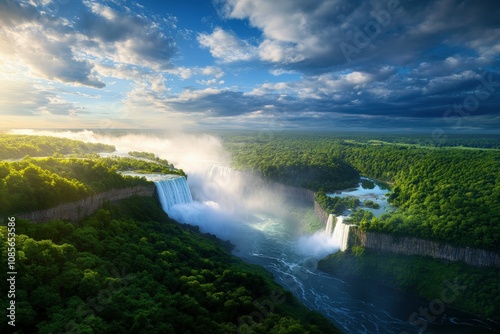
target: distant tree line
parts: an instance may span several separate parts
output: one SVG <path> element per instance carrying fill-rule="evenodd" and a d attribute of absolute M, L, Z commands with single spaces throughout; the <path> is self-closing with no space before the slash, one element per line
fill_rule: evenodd
<path fill-rule="evenodd" d="M 19 159 L 26 156 L 37 157 L 42 157 L 51 156 L 56 153 L 64 155 L 71 154 L 86 154 L 98 152 L 111 152 L 115 151 L 115 147 L 111 145 L 86 143 L 80 141 L 63 138 L 44 136 L 16 135 L 4 134 L 0 134 L 0 160 L 5 159 Z"/>

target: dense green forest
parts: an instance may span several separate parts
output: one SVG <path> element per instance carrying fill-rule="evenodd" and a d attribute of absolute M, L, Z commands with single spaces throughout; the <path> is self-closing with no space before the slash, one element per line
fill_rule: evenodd
<path fill-rule="evenodd" d="M 45 136 L 14 135 L 6 134 L 0 134 L 0 159 L 20 159 L 27 155 L 33 157 L 40 157 L 51 156 L 56 153 L 65 155 L 68 154 L 87 154 L 97 152 L 115 152 L 115 147 L 113 146 L 99 143 L 97 144 L 85 143 L 81 141 Z"/>
<path fill-rule="evenodd" d="M 16 286 L 16 333 L 215 333 L 287 333 L 291 334 L 314 333 L 340 333 L 322 316 L 305 308 L 289 293 L 273 282 L 271 275 L 260 267 L 247 264 L 230 254 L 227 244 L 210 235 L 201 234 L 196 227 L 182 226 L 169 219 L 153 198 L 135 197 L 120 202 L 106 205 L 94 215 L 79 223 L 56 221 L 37 225 L 21 220 L 16 222 L 17 275 Z M 7 259 L 7 227 L 1 226 L 1 257 Z M 5 320 L 0 324 L 2 333 L 11 332 Z M 7 281 L 3 279 L 0 284 L 1 291 L 8 291 Z M 0 304 L 2 309 L 6 310 L 8 299 L 2 297 Z"/>
<path fill-rule="evenodd" d="M 15 161 L 0 161 L 0 216 L 49 208 L 59 204 L 78 200 L 90 195 L 107 190 L 139 185 L 150 184 L 143 178 L 133 177 L 120 175 L 117 171 L 132 171 L 140 173 L 157 173 L 186 175 L 183 171 L 177 169 L 166 161 L 155 157 L 154 154 L 142 152 L 130 152 L 132 156 L 142 157 L 143 159 L 120 157 L 112 157 L 102 158 L 96 153 L 116 151 L 113 146 L 102 144 L 92 144 L 69 139 L 43 136 L 35 136 L 0 134 L 0 159 L 11 159 Z M 33 158 L 42 156 L 45 158 Z"/>
<path fill-rule="evenodd" d="M 443 290 L 447 288 L 446 281 L 461 287 L 459 291 L 446 301 L 447 305 L 453 307 L 489 318 L 500 320 L 500 295 L 499 276 L 497 268 L 479 268 L 466 265 L 462 263 L 443 261 L 426 257 L 385 254 L 370 251 L 359 246 L 355 246 L 352 250 L 336 253 L 319 262 L 318 268 L 341 277 L 353 276 L 378 282 L 380 284 L 396 288 L 418 294 L 430 300 L 443 299 Z"/>
<path fill-rule="evenodd" d="M 49 208 L 62 203 L 74 201 L 99 192 L 133 186 L 151 184 L 144 178 L 120 175 L 117 171 L 134 171 L 175 174 L 185 175 L 183 171 L 154 162 L 139 160 L 132 158 L 101 158 L 96 155 L 88 155 L 84 158 L 66 158 L 57 155 L 47 158 L 27 158 L 19 161 L 7 162 L 0 162 L 0 216 L 16 213 L 26 212 Z"/>
<path fill-rule="evenodd" d="M 225 139 L 225 145 L 233 155 L 232 167 L 237 169 L 246 170 L 259 174 L 264 178 L 290 185 L 316 190 L 322 189 L 327 190 L 343 189 L 354 186 L 358 183 L 360 175 L 355 169 L 340 158 L 323 153 L 311 151 L 307 148 L 302 148 L 289 141 L 289 137 L 283 137 L 283 140 L 274 140 L 263 143 L 256 141 L 251 137 L 230 137 Z"/>
<path fill-rule="evenodd" d="M 342 215 L 345 210 L 348 209 L 355 210 L 361 203 L 359 199 L 355 197 L 347 196 L 343 198 L 337 196 L 331 197 L 327 196 L 324 191 L 321 190 L 316 193 L 315 200 L 327 213 L 331 213 L 337 215 Z M 377 204 L 372 202 L 370 203 Z"/>
<path fill-rule="evenodd" d="M 395 212 L 375 219 L 372 215 L 357 215 L 367 218 L 358 221 L 362 229 L 443 241 L 462 246 L 472 246 L 500 252 L 500 150 L 433 148 L 397 144 L 396 140 L 387 144 L 379 141 L 374 145 L 367 136 L 361 143 L 352 138 L 344 139 L 335 136 L 280 133 L 267 140 L 259 139 L 256 134 L 223 136 L 225 146 L 232 154 L 236 168 L 258 172 L 265 177 L 285 183 L 302 186 L 314 190 L 332 191 L 358 182 L 357 174 L 389 182 L 392 186 L 392 193 L 388 201 L 399 209 Z M 330 183 L 314 177 L 317 170 L 326 177 L 332 173 Z M 478 140 L 474 138 L 454 139 L 455 144 Z M 304 173 L 295 173 L 295 165 L 300 165 Z M 308 165 L 313 172 L 307 172 Z M 496 143 L 496 137 L 490 141 Z"/>

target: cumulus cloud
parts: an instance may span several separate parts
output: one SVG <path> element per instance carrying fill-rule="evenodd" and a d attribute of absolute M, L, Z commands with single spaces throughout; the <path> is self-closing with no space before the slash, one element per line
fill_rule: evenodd
<path fill-rule="evenodd" d="M 232 33 L 224 30 L 220 28 L 216 28 L 212 34 L 198 34 L 198 42 L 204 47 L 208 48 L 212 56 L 223 62 L 228 63 L 240 61 L 246 61 L 254 59 L 257 51 L 256 48 L 247 42 L 239 39 Z"/>
<path fill-rule="evenodd" d="M 73 4 L 79 15 L 65 17 L 63 9 L 52 5 L 51 1 L 32 2 L 1 1 L 0 6 L 0 44 L 3 48 L 0 57 L 19 64 L 19 72 L 23 72 L 23 67 L 28 69 L 32 77 L 104 89 L 105 84 L 101 75 L 96 69 L 98 65 L 106 64 L 109 68 L 109 63 L 145 67 L 160 70 L 172 67 L 170 61 L 177 49 L 173 40 L 162 32 L 151 18 L 141 15 L 128 14 L 96 2 L 84 1 L 83 5 Z"/>
<path fill-rule="evenodd" d="M 468 113 L 470 129 L 492 129 L 498 122 L 500 99 L 499 77 L 500 65 L 500 7 L 492 0 L 477 2 L 470 0 L 376 0 L 372 1 L 320 0 L 219 0 L 214 2 L 218 9 L 207 23 L 207 17 L 197 26 L 190 16 L 178 18 L 167 12 L 153 14 L 147 6 L 128 1 L 77 0 L 69 2 L 0 0 L 0 86 L 7 87 L 0 99 L 3 114 L 34 115 L 63 115 L 90 112 L 91 108 L 62 92 L 66 87 L 91 96 L 98 88 L 104 102 L 111 102 L 110 112 L 132 123 L 142 118 L 154 126 L 167 123 L 269 127 L 279 123 L 291 128 L 298 126 L 335 126 L 342 123 L 347 127 L 366 127 L 370 123 L 388 126 L 406 123 L 407 127 L 451 125 L 444 115 L 450 107 L 473 97 L 482 78 L 490 83 L 490 90 L 483 92 L 477 108 Z"/>
<path fill-rule="evenodd" d="M 497 48 L 499 30 L 494 18 L 500 16 L 500 10 L 495 1 L 483 1 L 479 7 L 473 0 L 462 1 L 456 0 L 424 1 L 414 2 L 406 1 L 330 1 L 316 0 L 308 1 L 224 0 L 222 11 L 227 18 L 245 20 L 262 32 L 263 40 L 259 46 L 259 56 L 261 60 L 284 65 L 304 71 L 329 71 L 334 66 L 344 66 L 353 61 L 362 65 L 379 61 L 400 65 L 409 64 L 438 43 L 454 46 L 467 45 L 471 50 L 486 57 L 498 54 L 485 46 Z M 443 51 L 438 56 L 446 58 L 451 55 Z"/>
<path fill-rule="evenodd" d="M 0 96 L 0 115 L 7 115 L 41 116 L 46 115 L 57 115 L 76 116 L 85 112 L 85 108 L 67 100 L 59 94 L 53 90 L 45 88 L 27 81 L 13 80 L 2 80 L 0 83 L 0 90 L 2 93 Z"/>
<path fill-rule="evenodd" d="M 142 15 L 136 15 L 125 13 L 120 13 L 109 7 L 92 1 L 84 1 L 84 5 L 90 10 L 83 12 L 82 18 L 77 23 L 77 28 L 84 37 L 84 41 L 87 46 L 87 52 L 97 57 L 104 57 L 119 63 L 139 65 L 151 67 L 157 70 L 163 70 L 172 66 L 170 60 L 177 50 L 174 40 L 163 33 L 152 19 Z"/>
<path fill-rule="evenodd" d="M 47 12 L 39 13 L 40 8 L 27 4 L 22 6 L 15 2 L 1 3 L 0 20 L 0 44 L 3 48 L 0 57 L 11 62 L 16 62 L 26 67 L 34 77 L 36 77 L 68 83 L 79 84 L 102 89 L 105 85 L 95 72 L 92 63 L 84 59 L 79 59 L 73 52 L 71 46 L 75 41 L 75 36 L 66 32 L 70 27 L 67 21 L 63 19 L 50 17 Z"/>

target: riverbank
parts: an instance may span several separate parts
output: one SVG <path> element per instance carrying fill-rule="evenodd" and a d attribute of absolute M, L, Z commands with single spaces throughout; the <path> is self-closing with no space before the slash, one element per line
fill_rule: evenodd
<path fill-rule="evenodd" d="M 427 257 L 402 255 L 382 253 L 356 246 L 345 252 L 339 252 L 328 256 L 318 263 L 318 269 L 333 275 L 341 275 L 371 280 L 385 286 L 417 294 L 437 304 L 475 314 L 500 322 L 500 313 L 498 309 L 500 302 L 500 297 L 498 289 L 498 270 L 494 268 L 478 268 L 459 262 L 444 261 Z M 444 292 L 450 286 L 454 286 L 456 290 L 453 296 Z"/>

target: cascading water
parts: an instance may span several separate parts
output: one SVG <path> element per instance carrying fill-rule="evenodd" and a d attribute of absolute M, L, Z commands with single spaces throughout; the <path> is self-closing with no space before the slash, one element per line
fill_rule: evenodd
<path fill-rule="evenodd" d="M 367 285 L 363 282 L 345 281 L 317 270 L 317 258 L 311 250 L 304 254 L 298 251 L 297 239 L 300 235 L 294 225 L 286 218 L 257 209 L 251 214 L 243 215 L 240 206 L 250 212 L 248 192 L 241 192 L 244 187 L 255 188 L 256 182 L 252 179 L 242 179 L 240 175 L 221 165 L 203 167 L 198 173 L 189 174 L 190 188 L 198 201 L 192 201 L 185 179 L 181 178 L 156 182 L 162 206 L 171 218 L 179 222 L 199 226 L 202 232 L 211 233 L 235 245 L 234 254 L 252 263 L 259 264 L 272 272 L 278 282 L 290 291 L 307 306 L 324 314 L 346 333 L 380 333 L 397 334 L 403 332 L 415 332 L 419 329 L 408 322 L 408 317 L 421 307 L 429 302 L 404 295 L 394 291 L 389 291 Z M 311 247 L 326 247 L 326 252 L 320 249 L 320 253 L 325 255 L 333 253 L 338 249 L 345 250 L 347 246 L 349 226 L 343 223 L 343 217 L 331 215 L 328 220 L 326 233 L 322 232 L 307 245 Z M 255 196 L 274 204 L 273 197 L 268 200 L 259 192 L 255 192 Z M 447 309 L 446 313 L 454 323 L 461 319 L 450 316 Z M 458 325 L 462 331 L 469 325 Z M 183 194 L 188 197 L 180 200 L 174 198 L 184 198 L 179 194 Z M 238 201 L 246 205 L 233 204 Z M 446 320 L 447 326 L 452 323 Z M 469 334 L 474 332 L 461 331 Z"/>
<path fill-rule="evenodd" d="M 333 225 L 335 216 L 332 214 L 331 213 L 328 217 L 327 224 L 326 222 L 326 227 L 325 231 L 327 235 L 332 235 L 333 229 Z"/>
<path fill-rule="evenodd" d="M 341 251 L 345 251 L 347 248 L 347 244 L 349 235 L 349 231 L 350 225 L 347 225 L 343 223 L 343 216 L 339 216 L 338 215 L 336 224 L 333 233 L 332 237 L 335 243 L 339 246 L 340 250 Z M 330 218 L 333 215 L 330 215 L 329 220 Z"/>
<path fill-rule="evenodd" d="M 230 167 L 225 166 L 221 165 L 213 164 L 208 167 L 206 171 L 206 175 L 207 175 L 209 180 L 214 180 L 212 179 L 221 180 L 225 180 L 223 181 L 230 179 L 232 171 Z"/>
<path fill-rule="evenodd" d="M 192 196 L 189 188 L 187 182 L 186 178 L 181 176 L 173 178 L 156 181 L 155 182 L 159 199 L 163 209 L 167 214 L 170 214 L 170 209 L 176 204 L 184 204 L 193 202 Z"/>

